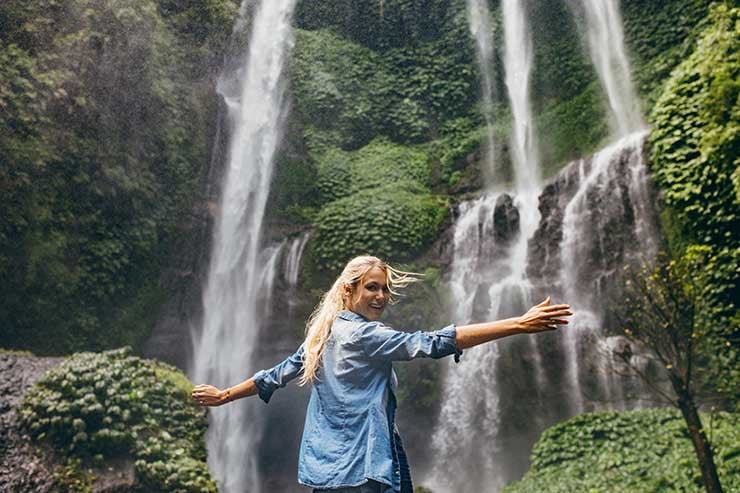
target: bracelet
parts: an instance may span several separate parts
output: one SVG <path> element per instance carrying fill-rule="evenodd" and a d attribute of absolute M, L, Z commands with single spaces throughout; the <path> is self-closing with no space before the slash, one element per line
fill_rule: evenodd
<path fill-rule="evenodd" d="M 230 402 L 231 398 L 231 388 L 227 388 L 229 389 L 226 389 L 226 398 L 225 402 Z"/>

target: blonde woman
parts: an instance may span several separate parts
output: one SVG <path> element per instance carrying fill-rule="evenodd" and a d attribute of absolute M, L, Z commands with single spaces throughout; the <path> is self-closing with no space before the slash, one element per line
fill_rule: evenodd
<path fill-rule="evenodd" d="M 520 317 L 471 325 L 449 326 L 437 331 L 412 333 L 397 331 L 378 321 L 397 290 L 416 280 L 412 274 L 396 270 L 376 257 L 362 256 L 351 260 L 308 319 L 305 340 L 295 353 L 273 368 L 257 372 L 253 377 L 224 391 L 209 385 L 197 385 L 192 392 L 193 399 L 202 406 L 216 406 L 255 394 L 268 403 L 274 391 L 297 377 L 301 384 L 312 384 L 299 458 L 299 482 L 314 489 L 314 493 L 412 493 L 412 485 L 408 465 L 401 441 L 394 425 L 396 403 L 394 392 L 396 382 L 391 363 L 397 360 L 409 360 L 419 357 L 441 358 L 452 354 L 457 360 L 464 349 L 507 336 L 555 330 L 572 314 L 568 305 L 551 305 L 549 297 Z"/>

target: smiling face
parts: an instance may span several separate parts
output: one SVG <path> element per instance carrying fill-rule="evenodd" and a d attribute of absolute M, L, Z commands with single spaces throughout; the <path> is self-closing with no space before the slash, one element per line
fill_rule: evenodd
<path fill-rule="evenodd" d="M 389 300 L 389 289 L 387 283 L 387 277 L 385 271 L 381 268 L 376 266 L 369 269 L 359 281 L 354 290 L 348 285 L 345 289 L 345 304 L 348 309 L 358 314 L 371 321 L 375 321 L 379 319 L 383 312 Z"/>

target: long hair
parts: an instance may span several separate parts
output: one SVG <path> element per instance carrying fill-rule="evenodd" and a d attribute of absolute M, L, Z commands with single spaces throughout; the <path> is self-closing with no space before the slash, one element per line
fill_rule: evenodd
<path fill-rule="evenodd" d="M 351 286 L 351 296 L 354 296 L 366 273 L 374 267 L 378 267 L 386 273 L 386 281 L 389 291 L 389 304 L 394 302 L 399 293 L 396 289 L 400 289 L 411 283 L 419 280 L 420 275 L 415 273 L 402 271 L 394 268 L 378 258 L 373 256 L 358 256 L 349 261 L 330 289 L 325 293 L 307 321 L 303 360 L 303 373 L 299 381 L 300 385 L 313 382 L 317 375 L 326 343 L 329 338 L 334 320 L 341 310 L 345 309 L 345 286 Z"/>

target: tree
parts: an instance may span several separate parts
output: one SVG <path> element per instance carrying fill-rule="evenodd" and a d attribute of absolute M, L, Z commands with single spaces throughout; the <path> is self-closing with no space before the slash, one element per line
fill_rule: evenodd
<path fill-rule="evenodd" d="M 717 386 L 712 384 L 725 369 L 712 357 L 723 342 L 715 329 L 721 313 L 709 301 L 705 279 L 707 264 L 711 262 L 712 251 L 709 247 L 691 246 L 679 260 L 659 258 L 654 267 L 642 267 L 639 271 L 628 267 L 623 302 L 615 311 L 616 318 L 625 326 L 624 332 L 628 340 L 636 346 L 636 351 L 629 342 L 612 351 L 614 356 L 623 362 L 628 372 L 639 377 L 655 392 L 680 410 L 685 421 L 698 459 L 704 485 L 708 493 L 721 493 L 722 489 L 715 465 L 712 448 L 704 431 L 697 405 L 709 395 L 717 395 Z M 657 362 L 669 384 L 665 385 L 638 365 L 635 357 L 638 353 Z"/>

